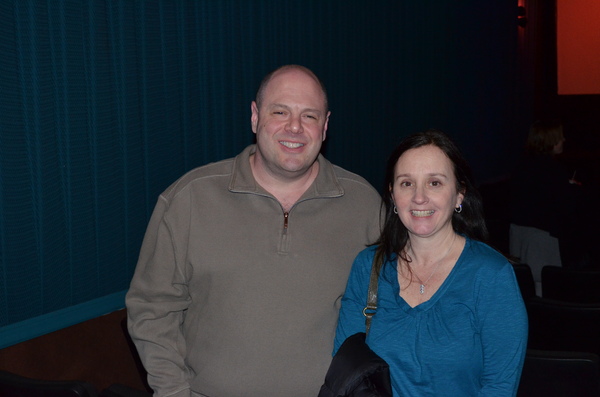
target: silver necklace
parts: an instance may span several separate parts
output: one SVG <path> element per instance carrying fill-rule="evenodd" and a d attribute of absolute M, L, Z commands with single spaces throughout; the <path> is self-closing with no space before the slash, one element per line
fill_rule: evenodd
<path fill-rule="evenodd" d="M 409 261 L 408 264 L 409 268 L 410 266 L 411 272 L 415 277 L 416 277 L 420 284 L 419 289 L 419 291 L 421 295 L 425 293 L 425 287 L 429 281 L 435 273 L 441 264 L 450 252 L 456 239 L 456 233 L 454 233 L 454 237 L 451 244 L 446 252 L 438 262 L 430 275 L 425 282 L 422 281 L 414 271 Z"/>

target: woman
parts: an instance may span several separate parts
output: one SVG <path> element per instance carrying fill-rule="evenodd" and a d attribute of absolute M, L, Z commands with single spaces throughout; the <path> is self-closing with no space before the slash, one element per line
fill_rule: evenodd
<path fill-rule="evenodd" d="M 558 120 L 538 120 L 531 125 L 522 158 L 518 161 L 511 176 L 510 191 L 510 254 L 531 267 L 536 284 L 537 294 L 541 295 L 541 271 L 544 266 L 584 267 L 589 263 L 590 253 L 587 248 L 595 246 L 593 240 L 597 223 L 593 221 L 594 214 L 581 215 L 582 208 L 594 208 L 597 200 L 596 196 L 588 196 L 585 188 L 574 179 L 575 175 L 567 170 L 557 157 L 562 153 L 565 140 L 562 123 Z"/>
<path fill-rule="evenodd" d="M 559 163 L 556 156 L 562 153 L 565 139 L 562 124 L 557 121 L 537 121 L 531 126 L 526 143 L 523 156 L 517 163 L 511 178 L 511 223 L 523 226 L 534 227 L 548 232 L 555 237 L 561 232 L 567 211 L 571 207 L 568 203 L 573 201 L 569 191 L 578 190 L 569 184 L 569 175 L 566 169 Z M 560 257 L 556 265 L 560 266 Z M 530 202 L 536 202 L 533 207 Z M 550 196 L 553 200 L 547 200 Z"/>
<path fill-rule="evenodd" d="M 335 352 L 347 337 L 366 330 L 363 314 L 373 258 L 380 269 L 377 311 L 372 321 L 366 344 L 390 365 L 394 396 L 516 396 L 527 343 L 527 315 L 511 264 L 500 254 L 482 242 L 487 233 L 483 218 L 481 201 L 471 181 L 468 165 L 457 147 L 443 132 L 428 131 L 410 136 L 392 153 L 387 165 L 386 182 L 389 191 L 384 194 L 386 217 L 384 228 L 377 245 L 363 250 L 355 259 L 342 303 L 335 341 Z"/>

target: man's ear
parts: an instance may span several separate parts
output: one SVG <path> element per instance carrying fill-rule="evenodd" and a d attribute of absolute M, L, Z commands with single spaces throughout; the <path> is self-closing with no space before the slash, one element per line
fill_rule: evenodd
<path fill-rule="evenodd" d="M 258 107 L 256 101 L 252 101 L 251 104 L 251 126 L 253 133 L 257 134 L 258 116 Z"/>
<path fill-rule="evenodd" d="M 329 118 L 331 114 L 331 113 L 329 110 L 326 117 L 326 120 L 323 128 L 322 141 L 325 141 L 326 137 L 326 135 L 328 127 Z"/>

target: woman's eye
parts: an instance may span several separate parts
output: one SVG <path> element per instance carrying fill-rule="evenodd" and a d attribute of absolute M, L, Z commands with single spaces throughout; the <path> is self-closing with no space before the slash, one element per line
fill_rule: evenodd
<path fill-rule="evenodd" d="M 400 186 L 405 187 L 409 187 L 413 184 L 410 183 L 412 182 L 404 181 L 400 183 Z"/>
<path fill-rule="evenodd" d="M 432 181 L 431 184 L 433 186 L 439 186 L 442 184 L 438 181 Z"/>

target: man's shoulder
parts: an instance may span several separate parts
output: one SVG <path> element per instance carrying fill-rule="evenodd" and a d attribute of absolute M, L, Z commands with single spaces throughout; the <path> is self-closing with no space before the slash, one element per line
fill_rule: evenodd
<path fill-rule="evenodd" d="M 195 168 L 187 172 L 168 187 L 162 194 L 163 197 L 168 198 L 173 198 L 183 190 L 187 189 L 192 185 L 200 183 L 207 182 L 216 178 L 224 178 L 229 179 L 233 171 L 234 167 L 235 157 L 209 163 Z"/>
<path fill-rule="evenodd" d="M 358 189 L 363 189 L 376 195 L 379 196 L 379 194 L 375 188 L 363 177 L 357 174 L 352 172 L 345 169 L 340 166 L 330 163 L 332 167 L 334 173 L 337 179 L 346 187 L 350 187 Z"/>

